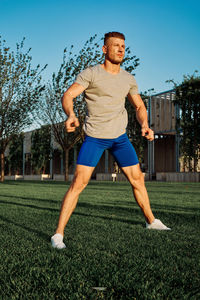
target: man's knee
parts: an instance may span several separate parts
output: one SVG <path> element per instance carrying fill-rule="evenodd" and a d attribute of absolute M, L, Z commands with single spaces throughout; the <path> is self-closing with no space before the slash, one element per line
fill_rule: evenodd
<path fill-rule="evenodd" d="M 75 173 L 71 186 L 71 188 L 76 190 L 80 192 L 85 189 L 85 188 L 87 185 L 89 181 L 87 177 L 86 179 L 82 174 Z"/>
<path fill-rule="evenodd" d="M 129 179 L 129 181 L 133 188 L 139 188 L 143 186 L 144 186 L 144 176 L 142 172 L 140 171 L 136 172 L 138 173 L 132 173 Z"/>

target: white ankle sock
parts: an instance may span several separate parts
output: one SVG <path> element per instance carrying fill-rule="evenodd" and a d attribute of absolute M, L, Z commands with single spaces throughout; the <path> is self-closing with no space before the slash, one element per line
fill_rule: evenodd
<path fill-rule="evenodd" d="M 61 249 L 66 248 L 66 246 L 63 242 L 63 235 L 58 233 L 57 233 L 51 237 L 51 243 L 53 248 Z"/>

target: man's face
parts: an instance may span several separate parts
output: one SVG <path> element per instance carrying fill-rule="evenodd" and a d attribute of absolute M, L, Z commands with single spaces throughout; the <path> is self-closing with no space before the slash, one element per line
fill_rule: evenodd
<path fill-rule="evenodd" d="M 102 46 L 104 47 L 102 48 L 105 55 L 105 58 L 110 61 L 114 64 L 118 64 L 122 62 L 125 54 L 125 43 L 123 39 L 118 38 L 114 37 L 111 37 L 107 40 L 106 45 Z"/>

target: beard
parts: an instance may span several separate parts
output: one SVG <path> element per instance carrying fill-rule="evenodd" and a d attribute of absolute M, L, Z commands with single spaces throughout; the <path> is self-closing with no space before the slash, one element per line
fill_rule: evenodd
<path fill-rule="evenodd" d="M 122 63 L 124 58 L 124 56 L 122 57 L 109 57 L 107 54 L 106 56 L 107 61 L 108 60 L 113 64 L 117 64 L 117 65 Z"/>

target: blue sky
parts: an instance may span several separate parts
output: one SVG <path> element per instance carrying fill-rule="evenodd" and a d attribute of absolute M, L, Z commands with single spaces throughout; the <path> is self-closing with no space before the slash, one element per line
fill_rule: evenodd
<path fill-rule="evenodd" d="M 133 54 L 140 58 L 140 65 L 135 71 L 140 93 L 149 89 L 154 88 L 156 93 L 171 89 L 173 86 L 165 82 L 167 79 L 173 79 L 177 82 L 181 82 L 184 74 L 192 74 L 196 70 L 200 70 L 200 0 L 167 0 L 169 1 L 161 0 L 123 0 L 98 1 L 86 0 L 82 1 L 52 0 L 0 0 L 0 35 L 7 41 L 7 45 L 15 49 L 16 42 L 20 42 L 26 36 L 25 48 L 32 48 L 31 54 L 33 58 L 33 65 L 39 64 L 43 65 L 47 63 L 48 67 L 44 74 L 44 80 L 49 79 L 54 71 L 57 71 L 62 61 L 63 51 L 65 47 L 74 44 L 76 49 L 80 49 L 86 40 L 91 36 L 97 34 L 100 39 L 107 31 L 119 31 L 124 33 L 126 37 L 126 45 L 130 47 Z"/>

